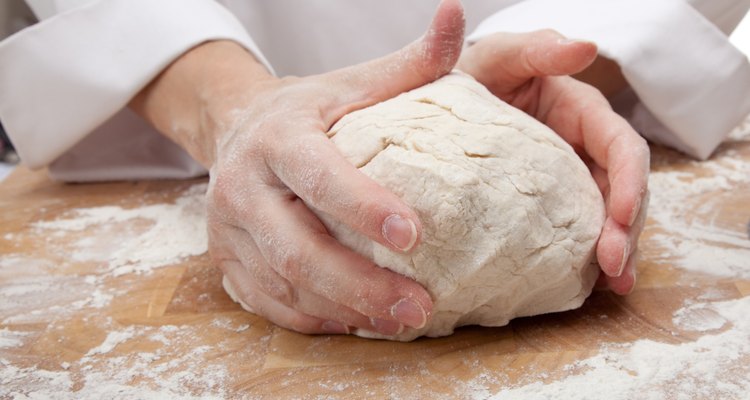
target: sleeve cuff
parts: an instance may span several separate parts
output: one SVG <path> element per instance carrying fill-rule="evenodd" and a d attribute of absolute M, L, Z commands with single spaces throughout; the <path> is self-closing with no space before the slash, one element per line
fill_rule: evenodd
<path fill-rule="evenodd" d="M 0 44 L 0 117 L 23 162 L 32 169 L 47 165 L 127 105 L 128 101 L 174 60 L 190 48 L 209 40 L 233 40 L 245 47 L 272 73 L 271 67 L 239 21 L 225 8 L 212 0 L 99 0 L 54 16 L 9 38 Z"/>
<path fill-rule="evenodd" d="M 548 28 L 554 29 L 569 37 L 587 39 L 597 43 L 601 54 L 618 62 L 625 77 L 642 103 L 665 128 L 642 131 L 643 135 L 656 141 L 668 144 L 692 156 L 702 159 L 707 158 L 732 129 L 740 123 L 750 111 L 750 66 L 746 56 L 734 47 L 723 33 L 684 0 L 614 0 L 610 1 L 572 0 L 561 2 L 554 0 L 527 0 L 497 13 L 485 20 L 468 38 L 470 43 L 496 32 L 522 32 Z"/>

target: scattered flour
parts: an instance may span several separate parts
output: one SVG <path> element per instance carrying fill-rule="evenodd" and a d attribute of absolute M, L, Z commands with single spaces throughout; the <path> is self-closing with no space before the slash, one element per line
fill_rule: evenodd
<path fill-rule="evenodd" d="M 23 283 L 14 285 L 7 286 L 0 288 L 0 297 L 8 297 L 24 295 L 35 293 L 43 292 L 49 289 L 49 285 L 44 283 L 34 282 L 27 283 Z"/>
<path fill-rule="evenodd" d="M 6 348 L 17 347 L 22 346 L 23 342 L 21 338 L 27 335 L 27 332 L 13 331 L 6 328 L 2 328 L 4 329 L 0 329 L 0 348 Z"/>
<path fill-rule="evenodd" d="M 34 367 L 26 368 L 19 368 L 7 361 L 0 359 L 0 364 L 2 367 L 0 370 L 0 397 L 18 399 L 61 399 L 66 397 L 70 397 L 70 389 L 74 386 L 69 372 L 50 371 Z M 23 391 L 13 389 L 17 386 L 22 386 L 28 389 Z"/>
<path fill-rule="evenodd" d="M 60 266 L 45 260 L 36 260 L 29 254 L 0 254 L 0 278 L 8 278 L 0 289 L 0 314 L 3 324 L 26 324 L 47 323 L 50 330 L 54 330 L 54 319 L 75 315 L 90 308 L 108 307 L 115 296 L 123 294 L 106 286 L 107 279 L 130 273 L 147 273 L 156 268 L 175 264 L 187 257 L 207 252 L 204 203 L 205 183 L 190 188 L 172 204 L 158 204 L 129 209 L 113 206 L 75 209 L 71 217 L 34 223 L 29 234 L 47 238 L 46 243 L 52 243 L 49 238 L 68 238 L 71 232 L 79 234 L 79 239 L 60 248 L 62 254 L 69 254 L 74 262 L 92 261 L 105 267 L 85 276 L 60 274 Z M 206 363 L 206 358 L 216 348 L 200 346 L 176 355 L 173 348 L 187 344 L 198 335 L 191 327 L 167 325 L 162 327 L 132 326 L 109 332 L 101 344 L 91 349 L 78 361 L 60 362 L 58 371 L 49 370 L 47 366 L 28 366 L 18 362 L 12 353 L 0 352 L 0 398 L 27 399 L 62 399 L 73 398 L 92 399 L 169 398 L 183 399 L 224 398 L 224 383 L 227 377 L 226 366 L 219 363 Z M 160 345 L 156 350 L 115 357 L 112 353 L 120 344 L 142 337 Z M 20 348 L 26 344 L 28 333 L 4 328 L 0 332 L 0 349 Z M 110 246 L 102 241 L 113 239 L 117 242 Z M 15 236 L 5 235 L 4 239 L 9 240 Z"/>
<path fill-rule="evenodd" d="M 47 235 L 62 231 L 84 231 L 92 227 L 138 220 L 145 220 L 151 223 L 145 232 L 129 235 L 119 235 L 115 248 L 107 248 L 100 243 L 95 236 L 87 236 L 77 241 L 73 247 L 73 259 L 77 261 L 106 261 L 109 272 L 114 276 L 118 276 L 129 273 L 143 273 L 159 267 L 174 264 L 187 257 L 202 254 L 207 251 L 207 239 L 204 195 L 206 190 L 206 184 L 197 184 L 188 190 L 172 204 L 159 204 L 130 209 L 113 206 L 73 209 L 75 217 L 50 221 L 42 221 L 34 224 L 40 235 Z"/>
<path fill-rule="evenodd" d="M 719 314 L 708 303 L 697 303 L 695 304 L 689 304 L 675 313 L 673 317 L 673 324 L 687 331 L 706 332 L 723 328 L 728 321 Z"/>
<path fill-rule="evenodd" d="M 136 399 L 153 398 L 176 399 L 213 399 L 226 398 L 225 390 L 228 373 L 225 365 L 211 361 L 211 356 L 217 349 L 211 346 L 198 346 L 188 351 L 175 351 L 175 346 L 196 335 L 197 327 L 168 325 L 163 327 L 131 326 L 110 332 L 103 343 L 88 352 L 86 356 L 77 361 L 60 363 L 60 370 L 53 371 L 37 366 L 22 368 L 0 357 L 0 398 L 27 399 Z M 153 351 L 130 354 L 114 358 L 111 353 L 117 345 L 139 337 L 160 337 L 164 338 L 163 345 Z M 0 337 L 5 337 L 5 330 L 0 330 Z M 168 336 L 174 336 L 174 341 L 169 341 Z"/>
<path fill-rule="evenodd" d="M 721 227 L 731 220 L 747 224 L 750 219 L 750 215 L 726 216 L 722 219 L 721 212 L 726 212 L 726 207 L 720 206 L 728 197 L 736 194 L 737 189 L 750 191 L 750 163 L 739 158 L 737 150 L 731 149 L 718 152 L 711 160 L 686 162 L 690 172 L 660 171 L 658 158 L 649 180 L 651 195 L 649 216 L 655 223 L 655 233 L 650 238 L 665 251 L 662 255 L 665 262 L 681 269 L 722 277 L 750 279 L 750 240 L 745 229 L 729 229 Z M 750 143 L 750 124 L 746 124 L 733 132 L 730 138 L 737 143 Z"/>
<path fill-rule="evenodd" d="M 134 338 L 135 334 L 135 328 L 131 326 L 121 331 L 116 331 L 110 332 L 102 343 L 98 346 L 89 350 L 85 356 L 87 357 L 98 354 L 102 354 L 107 353 L 113 350 L 117 345 L 126 341 Z"/>
<path fill-rule="evenodd" d="M 652 399 L 659 400 L 667 398 L 690 399 L 720 398 L 725 399 L 746 399 L 750 390 L 750 320 L 747 316 L 750 305 L 750 297 L 701 305 L 714 312 L 722 319 L 722 324 L 731 323 L 732 327 L 719 333 L 703 336 L 693 342 L 671 344 L 648 340 L 640 340 L 630 344 L 606 347 L 596 356 L 577 362 L 570 366 L 571 371 L 580 370 L 584 371 L 549 384 L 537 382 L 525 386 L 504 390 L 496 394 L 491 399 L 544 399 L 593 400 L 605 397 L 610 400 Z"/>

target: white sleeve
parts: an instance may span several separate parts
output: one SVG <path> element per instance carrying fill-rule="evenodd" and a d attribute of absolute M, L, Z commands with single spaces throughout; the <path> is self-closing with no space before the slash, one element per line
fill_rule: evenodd
<path fill-rule="evenodd" d="M 522 32 L 552 27 L 568 37 L 587 39 L 597 43 L 601 54 L 618 62 L 626 79 L 642 104 L 640 109 L 630 110 L 632 124 L 647 138 L 668 145 L 700 159 L 707 158 L 732 129 L 738 125 L 750 112 L 750 64 L 745 56 L 730 43 L 724 33 L 684 0 L 565 0 L 528 0 L 496 13 L 485 20 L 468 39 L 471 43 L 495 32 Z M 713 0 L 714 7 L 720 2 L 735 9 L 741 2 L 746 12 L 749 1 L 735 2 Z"/>
<path fill-rule="evenodd" d="M 134 96 L 175 59 L 191 48 L 205 41 L 223 39 L 236 41 L 247 49 L 271 71 L 269 65 L 240 22 L 224 7 L 212 0 L 35 0 L 30 3 L 43 21 L 14 35 L 0 43 L 0 118 L 23 162 L 29 167 L 36 168 L 48 165 L 125 107 Z"/>

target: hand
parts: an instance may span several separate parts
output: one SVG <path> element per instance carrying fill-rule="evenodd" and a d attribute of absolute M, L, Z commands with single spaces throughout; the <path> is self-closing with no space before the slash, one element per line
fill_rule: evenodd
<path fill-rule="evenodd" d="M 607 216 L 597 247 L 597 259 L 602 271 L 599 283 L 619 294 L 629 293 L 635 285 L 637 240 L 643 228 L 647 206 L 647 180 L 649 169 L 649 149 L 646 143 L 625 120 L 613 112 L 605 97 L 596 88 L 567 76 L 585 70 L 597 57 L 597 47 L 591 42 L 568 40 L 554 31 L 540 31 L 524 34 L 499 33 L 482 39 L 465 50 L 458 63 L 458 68 L 472 75 L 495 95 L 546 124 L 571 145 L 588 166 L 605 199 Z"/>
<path fill-rule="evenodd" d="M 456 63 L 463 43 L 463 11 L 459 1 L 443 0 L 425 37 L 397 52 L 377 60 L 317 76 L 278 79 L 268 75 L 251 56 L 234 43 L 216 42 L 203 45 L 183 56 L 130 105 L 211 169 L 208 196 L 209 250 L 215 263 L 220 267 L 243 302 L 255 312 L 284 327 L 304 333 L 350 333 L 350 326 L 393 336 L 407 327 L 422 328 L 431 316 L 432 300 L 426 290 L 414 281 L 377 265 L 348 249 L 332 238 L 311 209 L 328 214 L 393 251 L 408 252 L 420 242 L 421 224 L 415 212 L 400 199 L 364 175 L 343 157 L 325 133 L 344 114 L 376 103 L 429 82 L 449 72 Z"/>

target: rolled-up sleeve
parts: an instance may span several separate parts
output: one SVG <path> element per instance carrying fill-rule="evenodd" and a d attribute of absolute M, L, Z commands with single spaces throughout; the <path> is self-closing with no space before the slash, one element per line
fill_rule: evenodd
<path fill-rule="evenodd" d="M 269 65 L 242 25 L 231 12 L 212 0 L 103 0 L 69 1 L 40 2 L 33 8 L 47 14 L 56 14 L 0 43 L 0 117 L 23 162 L 29 167 L 36 168 L 49 164 L 126 106 L 133 97 L 175 59 L 194 46 L 210 40 L 232 40 L 242 45 L 270 70 Z M 54 4 L 72 4 L 76 6 L 62 7 Z"/>
<path fill-rule="evenodd" d="M 631 110 L 631 123 L 647 138 L 668 145 L 700 159 L 707 158 L 732 129 L 738 125 L 750 112 L 750 65 L 746 56 L 734 47 L 720 29 L 684 0 L 613 0 L 605 1 L 583 0 L 527 0 L 496 13 L 481 23 L 469 38 L 470 43 L 498 31 L 519 32 L 548 28 L 554 29 L 569 37 L 593 40 L 598 46 L 602 55 L 618 62 L 625 77 L 643 106 L 641 112 Z M 721 1 L 726 4 L 736 7 L 733 2 Z"/>

